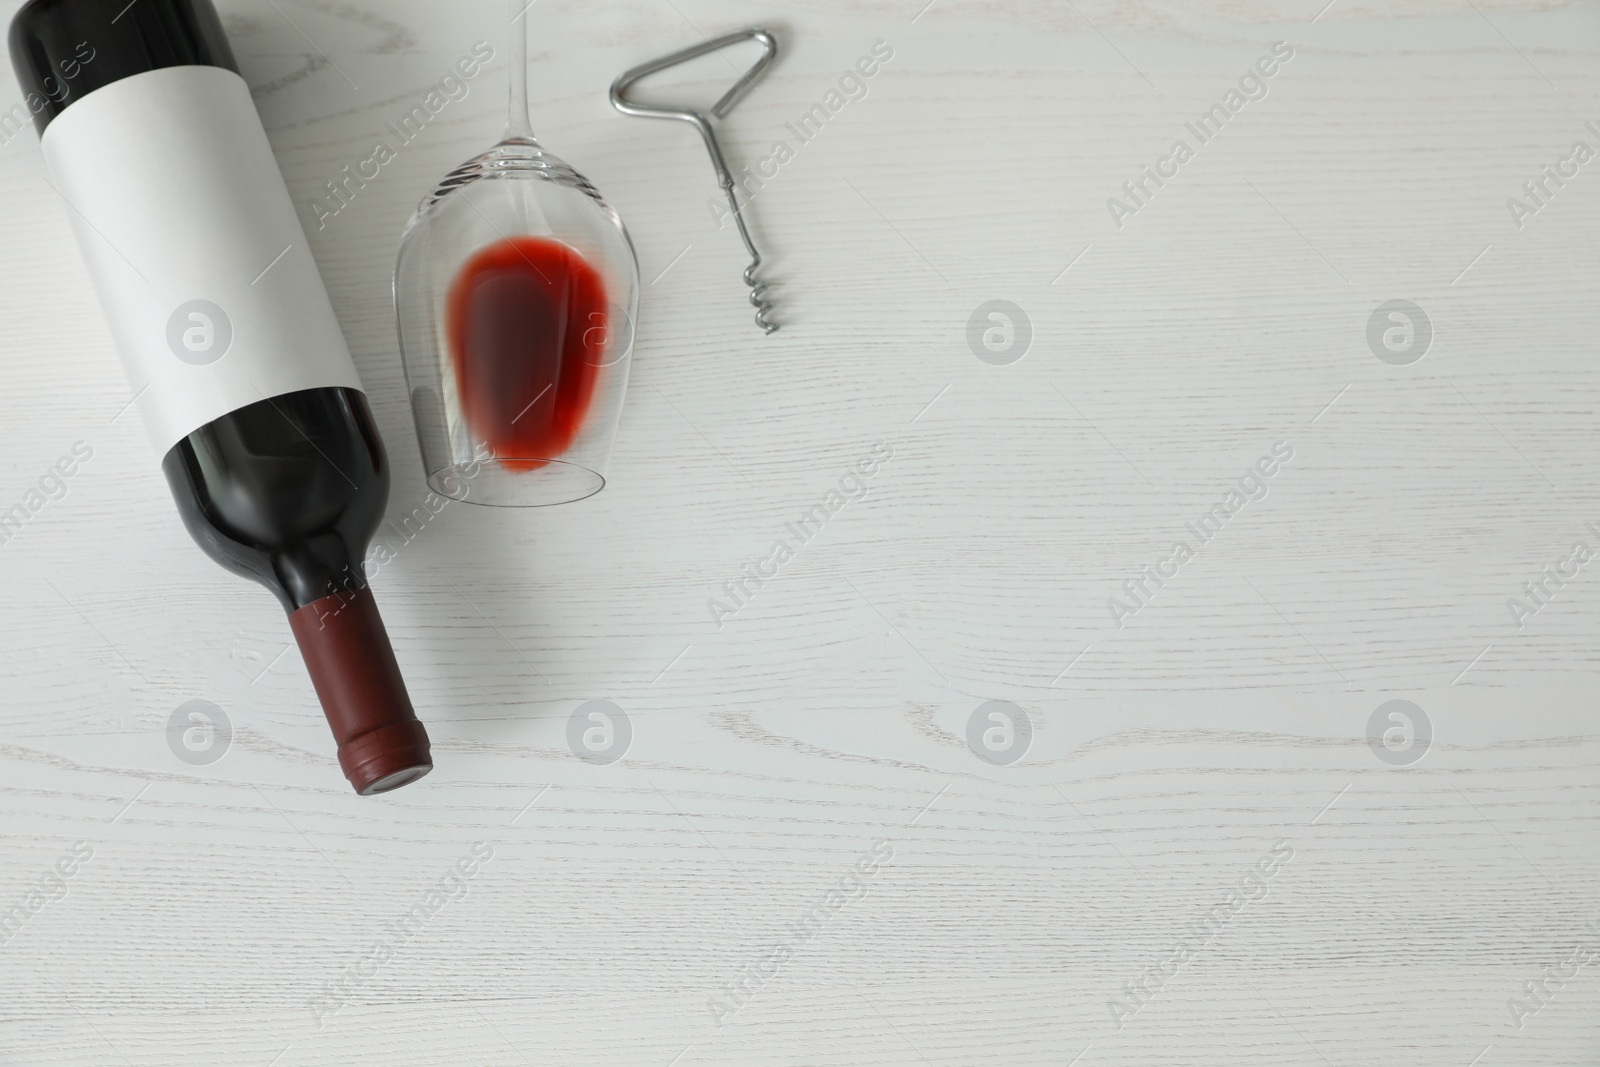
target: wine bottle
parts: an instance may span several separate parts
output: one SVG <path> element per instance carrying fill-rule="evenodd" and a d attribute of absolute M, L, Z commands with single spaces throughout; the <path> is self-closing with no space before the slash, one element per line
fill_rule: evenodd
<path fill-rule="evenodd" d="M 361 566 L 388 501 L 390 468 L 349 351 L 247 87 L 211 0 L 28 0 L 12 21 L 9 43 L 14 67 L 34 117 L 52 183 L 64 201 L 139 407 L 182 519 L 203 550 L 229 570 L 267 586 L 281 601 L 336 740 L 340 765 L 358 793 L 371 796 L 411 783 L 432 769 L 428 736 L 417 718 Z"/>

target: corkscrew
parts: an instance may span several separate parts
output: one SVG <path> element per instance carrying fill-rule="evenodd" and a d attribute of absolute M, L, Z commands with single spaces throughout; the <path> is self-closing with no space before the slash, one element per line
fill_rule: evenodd
<path fill-rule="evenodd" d="M 678 119 L 693 124 L 703 137 L 722 188 L 728 197 L 739 233 L 752 260 L 742 276 L 750 289 L 749 300 L 756 309 L 755 322 L 769 335 L 780 327 L 769 318 L 773 305 L 766 295 L 768 283 L 756 277 L 763 260 L 749 232 L 735 181 L 711 121 L 713 117 L 721 119 L 746 95 L 775 59 L 778 47 L 775 37 L 765 29 L 751 28 L 706 41 L 628 70 L 613 83 L 609 94 L 613 106 L 622 113 L 638 117 Z M 755 40 L 763 47 L 762 55 L 711 108 L 709 114 L 693 108 L 640 103 L 627 99 L 626 93 L 639 79 L 746 40 Z"/>

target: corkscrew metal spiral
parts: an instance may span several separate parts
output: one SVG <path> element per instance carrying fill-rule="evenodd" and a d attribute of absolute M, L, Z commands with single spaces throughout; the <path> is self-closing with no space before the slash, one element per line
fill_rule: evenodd
<path fill-rule="evenodd" d="M 749 91 L 775 59 L 778 47 L 775 37 L 768 30 L 751 28 L 706 41 L 628 70 L 613 83 L 610 92 L 611 104 L 624 114 L 641 117 L 678 119 L 693 124 L 702 135 L 723 189 L 729 200 L 739 233 L 752 261 L 742 276 L 750 289 L 749 301 L 756 308 L 755 321 L 765 333 L 771 334 L 780 327 L 769 318 L 773 305 L 766 295 L 768 283 L 756 277 L 763 260 L 749 231 L 732 173 L 716 135 L 711 119 L 724 117 Z M 647 76 L 746 40 L 755 40 L 763 47 L 762 55 L 712 107 L 709 115 L 696 109 L 641 103 L 627 99 L 626 92 L 634 83 Z"/>

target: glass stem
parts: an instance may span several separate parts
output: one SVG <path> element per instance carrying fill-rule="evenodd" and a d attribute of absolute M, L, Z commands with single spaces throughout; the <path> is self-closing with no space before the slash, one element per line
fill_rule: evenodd
<path fill-rule="evenodd" d="M 528 99 L 528 23 L 531 19 L 531 9 L 536 0 L 509 0 L 509 10 L 512 16 L 510 27 L 510 59 L 511 67 L 509 111 L 505 140 L 535 140 L 530 118 Z"/>

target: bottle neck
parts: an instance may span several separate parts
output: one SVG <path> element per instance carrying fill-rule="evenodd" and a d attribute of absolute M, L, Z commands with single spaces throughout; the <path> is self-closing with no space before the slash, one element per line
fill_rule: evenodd
<path fill-rule="evenodd" d="M 430 743 L 425 729 L 417 718 L 372 592 L 364 587 L 359 590 L 328 596 L 290 613 L 290 625 L 338 745 L 338 759 L 346 776 L 360 795 L 374 795 L 411 783 L 432 769 Z"/>
<path fill-rule="evenodd" d="M 171 448 L 162 464 L 185 525 L 207 554 L 232 571 L 262 583 L 276 595 L 288 614 L 331 595 L 351 593 L 366 588 L 363 563 L 373 536 L 381 524 L 389 493 L 389 469 L 369 408 L 362 393 L 347 389 L 318 389 L 283 395 L 239 409 L 203 427 Z"/>
<path fill-rule="evenodd" d="M 316 603 L 328 600 L 349 600 L 368 589 L 362 561 L 366 546 L 351 545 L 339 534 L 330 532 L 304 540 L 274 554 L 270 562 L 277 581 L 275 591 L 290 614 Z"/>

